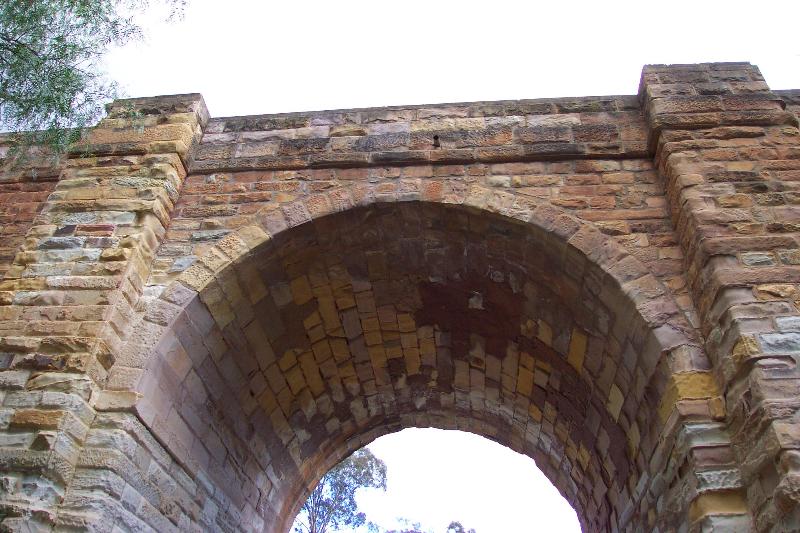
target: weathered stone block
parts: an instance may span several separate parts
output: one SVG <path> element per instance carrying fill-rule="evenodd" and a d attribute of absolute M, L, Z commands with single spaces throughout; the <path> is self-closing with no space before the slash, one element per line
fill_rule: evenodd
<path fill-rule="evenodd" d="M 782 333 L 766 333 L 759 336 L 760 343 L 765 353 L 796 353 L 800 352 L 800 333 L 790 332 L 784 332 Z"/>

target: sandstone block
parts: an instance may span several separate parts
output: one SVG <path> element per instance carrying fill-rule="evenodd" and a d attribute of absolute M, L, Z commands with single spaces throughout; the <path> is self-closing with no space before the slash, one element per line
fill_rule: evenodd
<path fill-rule="evenodd" d="M 15 412 L 11 419 L 11 426 L 17 428 L 46 429 L 58 429 L 62 422 L 66 414 L 64 411 L 56 410 L 26 409 Z"/>

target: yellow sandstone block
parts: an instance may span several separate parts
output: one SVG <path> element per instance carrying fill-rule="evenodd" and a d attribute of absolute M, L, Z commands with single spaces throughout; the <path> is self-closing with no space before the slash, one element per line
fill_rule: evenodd
<path fill-rule="evenodd" d="M 386 366 L 386 354 L 384 348 L 381 346 L 371 346 L 368 350 L 369 355 L 374 367 L 381 368 Z"/>
<path fill-rule="evenodd" d="M 361 319 L 362 327 L 362 331 L 366 332 L 380 331 L 380 325 L 377 317 L 369 317 Z"/>
<path fill-rule="evenodd" d="M 420 339 L 419 343 L 420 351 L 423 356 L 431 356 L 435 355 L 436 351 L 435 340 L 432 338 L 427 338 L 423 339 Z"/>
<path fill-rule="evenodd" d="M 416 332 L 417 329 L 416 324 L 412 315 L 406 313 L 402 313 L 397 315 L 399 331 L 403 333 Z"/>
<path fill-rule="evenodd" d="M 552 423 L 555 423 L 557 416 L 557 411 L 554 405 L 547 401 L 546 400 L 544 407 L 543 413 L 545 420 L 546 420 Z"/>
<path fill-rule="evenodd" d="M 550 325 L 545 321 L 540 319 L 538 322 L 538 331 L 537 335 L 538 339 L 548 346 L 552 346 L 553 333 Z"/>
<path fill-rule="evenodd" d="M 101 127 L 91 128 L 87 142 L 91 144 L 141 143 L 155 143 L 176 141 L 189 145 L 194 135 L 194 128 L 188 124 L 166 124 L 137 130 L 136 128 L 114 129 L 105 128 L 101 122 Z"/>
<path fill-rule="evenodd" d="M 402 347 L 405 349 L 412 348 L 417 348 L 418 345 L 416 332 L 411 333 L 403 334 L 400 337 Z"/>
<path fill-rule="evenodd" d="M 740 491 L 734 490 L 719 491 L 702 493 L 693 501 L 690 507 L 690 520 L 694 522 L 708 515 L 720 515 L 743 514 L 748 512 L 746 503 Z"/>
<path fill-rule="evenodd" d="M 687 372 L 685 373 L 673 374 L 671 381 L 662 399 L 658 410 L 659 416 L 662 421 L 666 421 L 678 401 L 690 399 L 697 399 L 714 398 L 720 395 L 716 382 L 712 374 L 708 372 Z"/>
<path fill-rule="evenodd" d="M 312 350 L 314 354 L 315 358 L 318 363 L 321 363 L 329 359 L 332 355 L 332 351 L 329 342 L 325 340 L 318 341 L 320 342 L 315 342 L 312 346 Z"/>
<path fill-rule="evenodd" d="M 216 323 L 222 328 L 235 319 L 235 315 L 223 293 L 221 287 L 215 283 L 208 286 L 201 295 L 201 300 L 205 303 Z"/>
<path fill-rule="evenodd" d="M 454 381 L 455 388 L 461 390 L 468 390 L 469 386 L 469 364 L 465 361 L 459 360 L 455 360 L 454 363 L 455 370 Z"/>
<path fill-rule="evenodd" d="M 517 379 L 517 392 L 527 397 L 531 395 L 533 388 L 533 372 L 526 368 L 520 366 L 519 371 Z"/>
<path fill-rule="evenodd" d="M 219 253 L 225 256 L 232 261 L 249 251 L 249 246 L 235 233 L 231 233 L 219 240 L 215 245 L 215 247 Z"/>
<path fill-rule="evenodd" d="M 270 412 L 278 407 L 277 399 L 273 393 L 269 388 L 266 388 L 261 394 L 258 398 L 258 403 L 265 411 Z"/>
<path fill-rule="evenodd" d="M 286 378 L 290 389 L 293 394 L 297 394 L 305 385 L 305 380 L 302 372 L 299 366 L 295 366 L 285 373 Z"/>
<path fill-rule="evenodd" d="M 568 458 L 573 462 L 576 458 L 577 454 L 577 450 L 572 442 L 568 437 L 568 429 L 563 420 L 557 420 L 555 424 L 554 431 L 560 442 L 565 442 L 567 446 L 566 447 L 566 453 Z"/>
<path fill-rule="evenodd" d="M 747 335 L 742 335 L 737 341 L 732 350 L 732 357 L 737 366 L 739 366 L 745 362 L 750 356 L 758 354 L 760 351 L 757 343 L 754 337 Z"/>
<path fill-rule="evenodd" d="M 349 294 L 338 296 L 337 294 L 336 301 L 336 306 L 341 310 L 345 310 L 350 308 L 355 307 L 356 303 L 354 297 Z"/>
<path fill-rule="evenodd" d="M 726 409 L 724 401 L 721 397 L 714 397 L 709 400 L 709 409 L 713 417 L 718 420 L 724 420 L 726 415 Z"/>
<path fill-rule="evenodd" d="M 8 279 L 0 281 L 0 290 L 5 291 L 33 291 L 44 290 L 47 286 L 47 282 L 46 278 L 24 278 Z"/>
<path fill-rule="evenodd" d="M 520 329 L 520 333 L 524 336 L 528 338 L 533 338 L 536 330 L 536 324 L 532 319 L 528 319 L 521 323 Z"/>
<path fill-rule="evenodd" d="M 793 297 L 797 294 L 797 289 L 794 285 L 788 284 L 765 284 L 756 286 L 755 291 L 757 297 L 762 300 L 769 300 L 789 298 Z"/>
<path fill-rule="evenodd" d="M 296 355 L 293 350 L 287 350 L 281 357 L 278 362 L 280 369 L 285 372 L 290 368 L 296 364 L 297 360 Z"/>
<path fill-rule="evenodd" d="M 638 451 L 641 438 L 638 425 L 634 420 L 628 432 L 627 436 L 631 457 L 635 458 Z"/>
<path fill-rule="evenodd" d="M 16 411 L 12 417 L 10 423 L 11 427 L 16 428 L 55 429 L 58 428 L 67 412 L 60 410 L 50 410 L 27 409 Z"/>
<path fill-rule="evenodd" d="M 350 358 L 350 352 L 349 347 L 346 340 L 337 338 L 335 339 L 331 339 L 330 343 L 333 354 L 337 362 L 341 362 L 346 360 Z"/>
<path fill-rule="evenodd" d="M 624 401 L 624 397 L 620 389 L 616 384 L 612 384 L 609 395 L 606 407 L 614 420 L 617 421 L 619 417 Z"/>
<path fill-rule="evenodd" d="M 291 280 L 290 286 L 294 301 L 298 305 L 302 305 L 313 299 L 313 293 L 307 276 L 302 276 Z"/>
<path fill-rule="evenodd" d="M 539 386 L 545 389 L 549 380 L 550 374 L 549 372 L 541 367 L 537 366 L 534 373 L 534 384 Z"/>
<path fill-rule="evenodd" d="M 324 383 L 319 372 L 319 369 L 314 356 L 313 352 L 306 352 L 297 357 L 306 381 L 313 395 L 316 397 L 324 391 Z"/>
<path fill-rule="evenodd" d="M 382 336 L 380 331 L 369 331 L 364 333 L 364 339 L 367 346 L 371 346 L 378 345 L 382 344 L 383 341 Z"/>
<path fill-rule="evenodd" d="M 577 457 L 579 462 L 585 471 L 588 467 L 590 458 L 590 454 L 588 450 L 582 442 L 579 448 Z"/>
<path fill-rule="evenodd" d="M 310 341 L 314 343 L 326 337 L 326 334 L 322 325 L 320 324 L 311 328 L 307 331 L 307 335 Z"/>
<path fill-rule="evenodd" d="M 224 268 L 230 264 L 230 260 L 220 251 L 212 247 L 205 252 L 200 258 L 197 263 L 205 265 L 209 270 L 215 273 L 221 272 Z"/>
<path fill-rule="evenodd" d="M 100 261 L 122 261 L 126 260 L 129 254 L 129 250 L 122 248 L 109 248 L 111 249 L 106 249 L 101 252 Z"/>
<path fill-rule="evenodd" d="M 315 311 L 303 320 L 305 330 L 309 330 L 321 323 L 321 319 L 320 314 L 316 311 Z"/>
<path fill-rule="evenodd" d="M 567 359 L 569 364 L 578 372 L 581 372 L 585 356 L 587 345 L 587 335 L 577 328 L 574 328 L 571 337 Z"/>
<path fill-rule="evenodd" d="M 341 324 L 335 302 L 332 297 L 325 296 L 323 297 L 318 297 L 318 309 L 325 327 L 326 332 L 330 333 L 340 327 L 341 327 Z"/>
<path fill-rule="evenodd" d="M 673 380 L 678 392 L 678 399 L 689 399 L 710 398 L 720 395 L 716 383 L 712 374 L 708 372 L 691 372 L 689 373 L 681 373 L 673 375 Z"/>
<path fill-rule="evenodd" d="M 421 362 L 419 351 L 416 347 L 411 347 L 403 349 L 403 353 L 405 358 L 408 375 L 415 375 L 420 372 Z"/>
<path fill-rule="evenodd" d="M 392 346 L 386 346 L 387 358 L 391 359 L 396 358 L 400 358 L 403 356 L 403 352 L 402 347 L 398 345 Z"/>

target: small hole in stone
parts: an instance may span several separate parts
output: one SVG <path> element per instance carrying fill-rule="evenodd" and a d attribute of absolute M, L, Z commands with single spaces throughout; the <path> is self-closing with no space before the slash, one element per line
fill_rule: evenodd
<path fill-rule="evenodd" d="M 433 146 L 437 148 L 440 147 L 439 137 L 438 135 L 434 135 L 433 138 Z"/>

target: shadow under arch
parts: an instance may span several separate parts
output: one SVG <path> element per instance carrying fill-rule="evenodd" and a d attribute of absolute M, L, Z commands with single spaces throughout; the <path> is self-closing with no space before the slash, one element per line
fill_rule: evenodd
<path fill-rule="evenodd" d="M 527 204 L 475 187 L 457 202 L 381 201 L 379 197 L 345 198 L 339 193 L 260 214 L 258 225 L 248 226 L 222 240 L 161 294 L 162 304 L 172 309 L 139 385 L 138 415 L 183 466 L 202 473 L 218 494 L 255 525 L 260 519 L 265 531 L 285 532 L 308 492 L 335 462 L 383 433 L 414 425 L 462 429 L 486 436 L 533 458 L 577 511 L 585 530 L 652 529 L 656 499 L 664 509 L 659 521 L 686 512 L 684 498 L 663 498 L 681 474 L 672 447 L 680 426 L 675 420 L 670 357 L 677 353 L 701 353 L 698 342 L 666 288 L 634 258 L 597 229 L 546 204 Z"/>

